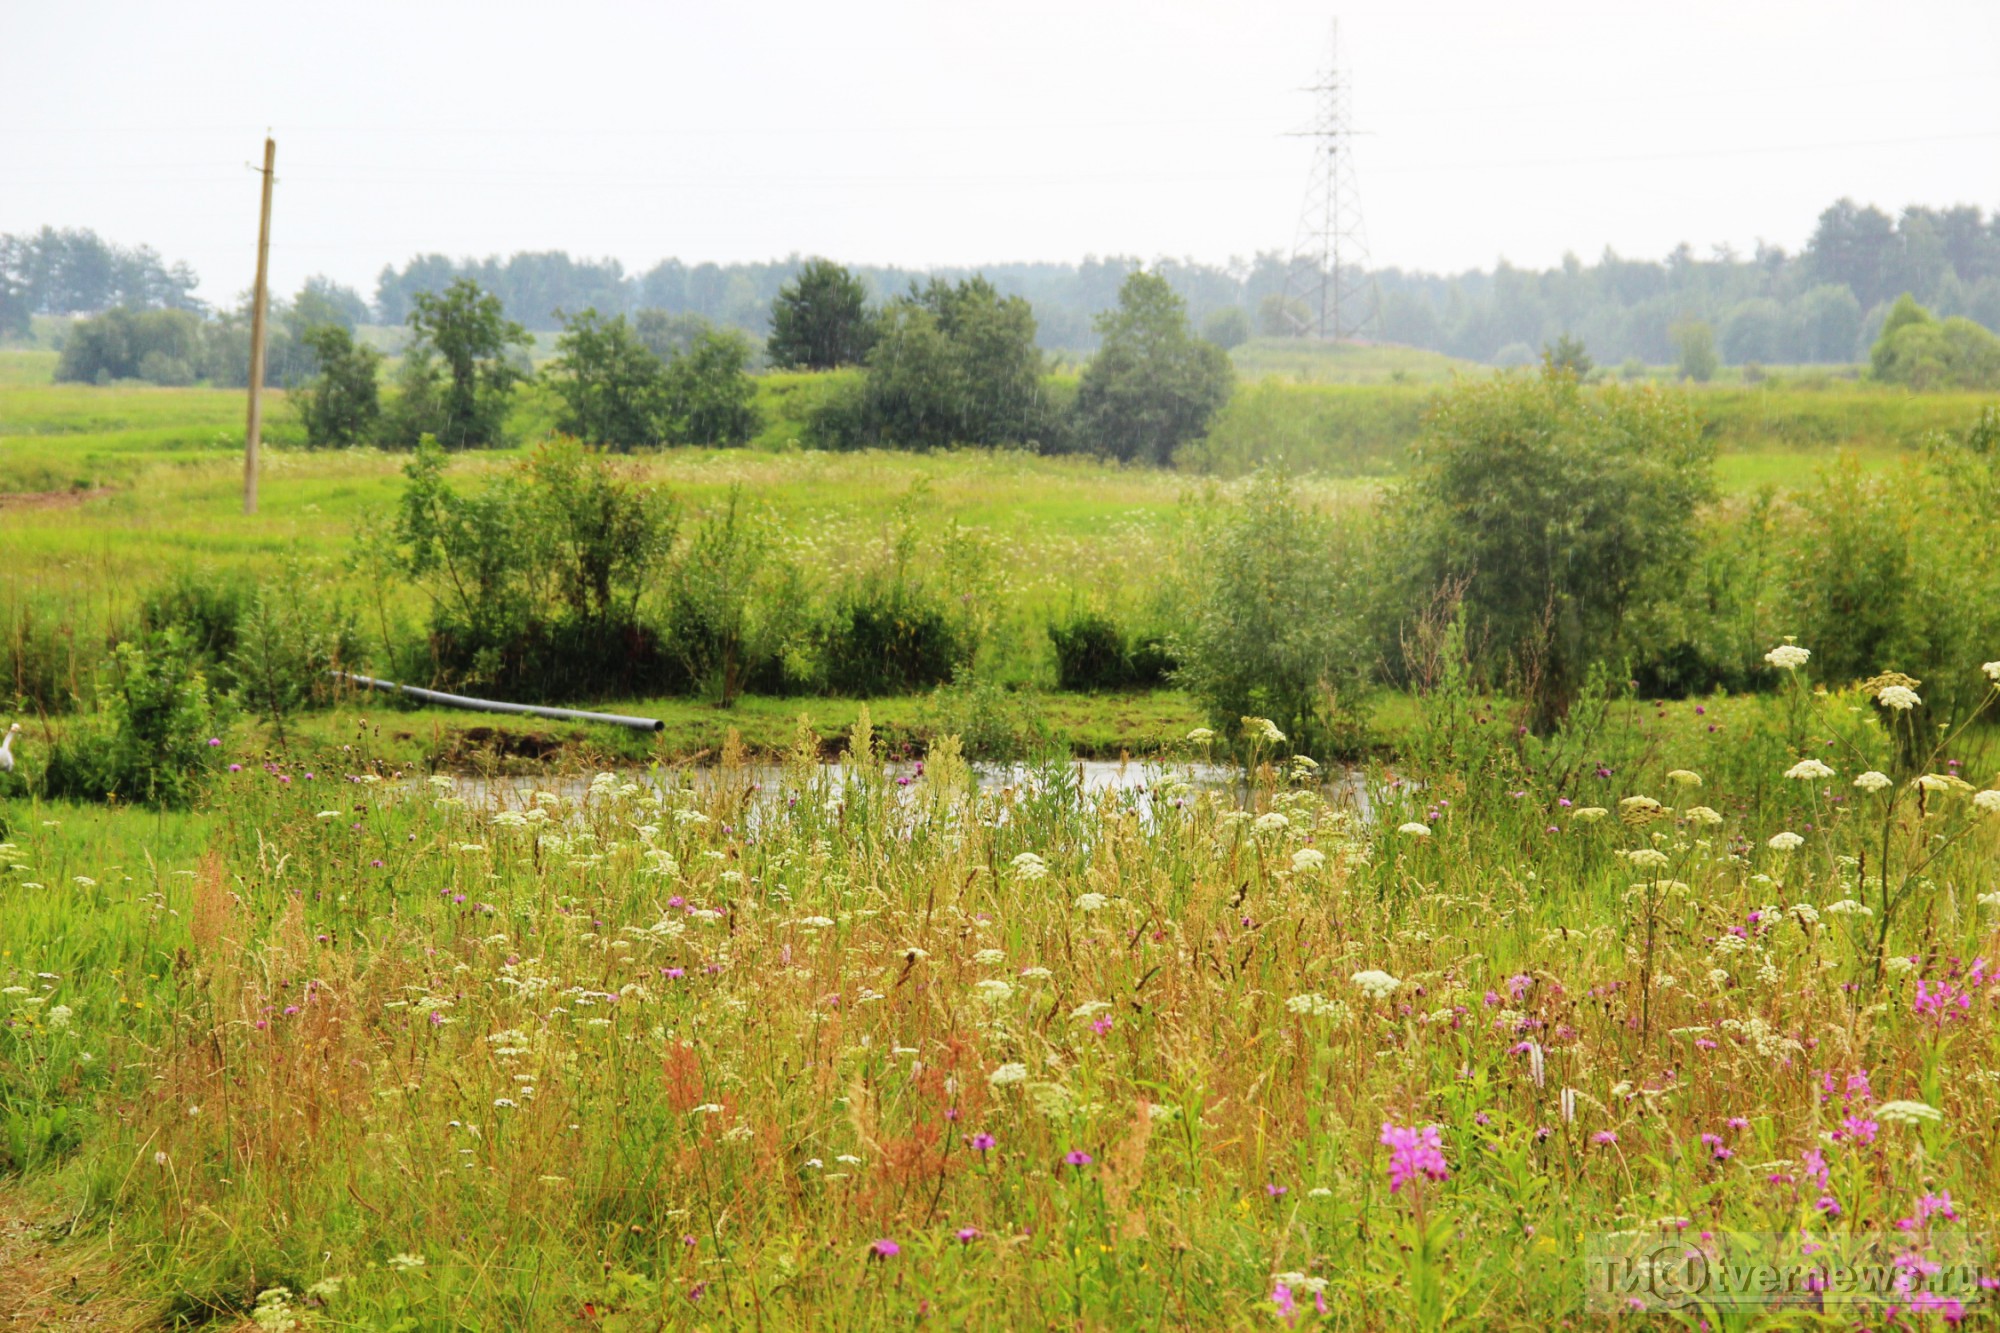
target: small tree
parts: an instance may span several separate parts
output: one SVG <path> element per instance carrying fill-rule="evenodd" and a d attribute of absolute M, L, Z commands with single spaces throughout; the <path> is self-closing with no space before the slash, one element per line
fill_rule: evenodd
<path fill-rule="evenodd" d="M 1586 381 L 1596 367 L 1582 339 L 1565 332 L 1552 344 L 1544 344 L 1542 358 L 1544 370 L 1559 370 L 1567 373 L 1579 383 Z"/>
<path fill-rule="evenodd" d="M 459 278 L 443 293 L 417 293 L 409 319 L 416 354 L 433 353 L 435 359 L 416 362 L 435 383 L 438 418 L 431 432 L 447 450 L 499 445 L 513 387 L 524 375 L 506 356 L 509 347 L 530 345 L 532 339 L 522 326 L 505 318 L 500 299 L 469 278 Z"/>
<path fill-rule="evenodd" d="M 1685 378 L 1704 384 L 1712 379 L 1720 364 L 1713 330 L 1707 322 L 1698 320 L 1677 323 L 1670 332 L 1677 353 L 1679 373 Z"/>
<path fill-rule="evenodd" d="M 372 349 L 356 343 L 347 329 L 337 324 L 323 324 L 305 331 L 304 340 L 318 363 L 318 374 L 301 388 L 296 398 L 310 448 L 341 448 L 365 443 L 373 436 L 381 414 L 376 371 L 382 357 Z"/>
<path fill-rule="evenodd" d="M 860 281 L 842 266 L 824 258 L 808 261 L 793 281 L 782 286 L 772 306 L 771 325 L 767 348 L 772 364 L 784 368 L 824 370 L 863 362 L 874 339 L 873 321 L 865 308 L 866 292 Z"/>
<path fill-rule="evenodd" d="M 1246 716 L 1275 721 L 1290 748 L 1327 754 L 1352 749 L 1359 734 L 1350 709 L 1360 685 L 1366 655 L 1360 610 L 1364 604 L 1351 533 L 1301 502 L 1289 477 L 1276 471 L 1259 474 L 1241 504 L 1204 537 L 1185 630 L 1171 639 L 1179 663 L 1173 678 L 1199 702 L 1217 730 L 1236 739 Z"/>
<path fill-rule="evenodd" d="M 641 342 L 622 314 L 605 321 L 593 307 L 564 320 L 564 330 L 557 340 L 558 355 L 543 375 L 563 403 L 556 429 L 589 443 L 625 450 L 656 442 L 663 437 L 662 421 L 666 413 L 666 366 L 656 354 Z"/>
<path fill-rule="evenodd" d="M 1249 317 L 1240 306 L 1230 305 L 1211 311 L 1202 322 L 1202 337 L 1226 351 L 1239 346 L 1251 337 Z"/>
<path fill-rule="evenodd" d="M 1694 546 L 1696 509 L 1713 495 L 1712 453 L 1685 398 L 1648 388 L 1584 390 L 1566 373 L 1463 382 L 1445 393 L 1427 420 L 1416 450 L 1418 467 L 1391 502 L 1401 544 L 1397 566 L 1414 581 L 1402 604 L 1421 605 L 1432 590 L 1462 586 L 1469 642 L 1487 645 L 1483 663 L 1496 685 L 1509 675 L 1528 698 L 1538 728 L 1549 729 L 1568 712 L 1590 663 L 1614 652 L 1628 606 L 1671 581 Z"/>
<path fill-rule="evenodd" d="M 1214 344 L 1194 337 L 1183 302 L 1162 277 L 1141 271 L 1132 273 L 1121 286 L 1118 308 L 1097 317 L 1102 344 L 1081 378 L 1076 408 L 1081 435 L 1095 451 L 1126 461 L 1141 458 L 1165 465 L 1180 446 L 1202 435 L 1231 392 L 1235 374 L 1226 354 Z"/>
<path fill-rule="evenodd" d="M 1875 378 L 1921 390 L 1949 387 L 1984 389 L 2000 387 L 2000 338 L 1971 321 L 1958 316 L 1941 322 L 1905 292 L 1893 305 L 1871 350 L 1871 370 Z"/>
<path fill-rule="evenodd" d="M 675 443 L 733 447 L 747 443 L 761 427 L 761 417 L 755 405 L 756 386 L 747 369 L 752 350 L 744 336 L 735 330 L 708 330 L 697 337 L 689 350 L 668 363 L 663 380 L 667 438 Z"/>

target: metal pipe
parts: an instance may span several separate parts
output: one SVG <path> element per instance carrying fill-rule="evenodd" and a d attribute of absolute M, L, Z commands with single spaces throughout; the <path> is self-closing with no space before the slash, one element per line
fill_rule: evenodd
<path fill-rule="evenodd" d="M 561 720 L 599 723 L 652 732 L 664 731 L 664 722 L 659 719 L 485 700 L 391 682 L 353 673 L 334 671 L 331 675 L 362 687 L 399 693 L 427 702 L 479 711 L 544 717 Z"/>

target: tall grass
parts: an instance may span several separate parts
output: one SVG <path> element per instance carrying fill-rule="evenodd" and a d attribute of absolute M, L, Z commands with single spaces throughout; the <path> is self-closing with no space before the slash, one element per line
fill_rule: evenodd
<path fill-rule="evenodd" d="M 1317 785 L 1262 769 L 1239 802 L 1161 769 L 1147 794 L 1088 795 L 1061 765 L 979 792 L 948 745 L 910 782 L 882 770 L 864 714 L 833 771 L 808 732 L 779 780 L 729 762 L 699 781 L 673 771 L 494 787 L 412 780 L 375 760 L 366 733 L 307 767 L 246 757 L 208 810 L 188 816 L 17 808 L 0 878 L 0 1100 L 11 1165 L 68 1198 L 77 1253 L 108 1250 L 161 1313 L 191 1321 L 243 1315 L 260 1301 L 307 1325 L 557 1328 L 600 1319 L 614 1326 L 1257 1326 L 1545 1328 L 1584 1312 L 1580 1257 L 1591 1233 L 1654 1228 L 1862 1237 L 1923 1254 L 1985 1218 L 1997 1189 L 1990 1091 L 2000 1064 L 1991 958 L 2000 826 L 1965 790 L 1917 794 L 1887 722 L 1857 696 L 1648 705 L 1606 700 L 1545 741 L 1446 683 L 1425 707 L 1411 771 L 1370 775 L 1371 821 Z M 1886 835 L 1933 854 L 1892 922 L 1865 913 Z M 1443 1161 L 1411 1182 L 1394 1180 L 1383 1126 L 1435 1127 Z M 1996 755 L 1974 744 L 1935 761 L 1991 787 Z M 1849 783 L 1864 764 L 1895 774 L 1896 806 Z M 1830 759 L 1835 780 L 1785 778 L 1801 755 Z M 1874 1108 L 1895 1099 L 1936 1112 L 1911 1124 Z M 1918 1207 L 1949 1190 L 1956 1223 Z"/>

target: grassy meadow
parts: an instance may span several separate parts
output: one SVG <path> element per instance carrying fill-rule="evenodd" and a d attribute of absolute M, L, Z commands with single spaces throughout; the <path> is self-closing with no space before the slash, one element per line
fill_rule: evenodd
<path fill-rule="evenodd" d="M 1352 770 L 1217 749 L 1182 692 L 1057 692 L 1045 625 L 1077 602 L 1135 611 L 1173 592 L 1205 507 L 1281 454 L 1312 509 L 1361 512 L 1404 468 L 1431 386 L 1356 367 L 1347 383 L 1308 383 L 1252 348 L 1235 401 L 1180 471 L 991 452 L 821 454 L 795 445 L 814 376 L 760 376 L 766 431 L 749 450 L 669 450 L 630 461 L 700 515 L 740 495 L 770 518 L 791 560 L 828 575 L 876 558 L 915 520 L 936 552 L 976 551 L 998 610 L 987 643 L 1005 696 L 1075 755 L 1131 759 L 1124 784 L 1093 789 L 1060 759 L 975 771 L 936 696 L 593 700 L 667 720 L 661 736 L 413 708 L 340 692 L 283 737 L 243 716 L 218 727 L 207 794 L 185 810 L 46 801 L 17 778 L 0 789 L 0 1319 L 10 1327 L 345 1329 L 959 1328 L 1552 1329 L 1624 1315 L 1630 1328 L 1915 1328 L 1992 1315 L 2000 1140 L 2000 662 L 1916 689 L 1976 702 L 1945 715 L 1889 676 L 1861 686 L 1760 638 L 1754 689 L 1656 702 L 1603 679 L 1547 734 L 1445 663 L 1429 687 L 1370 699 L 1375 744 Z M 49 385 L 49 354 L 0 351 L 0 628 L 60 612 L 80 682 L 163 577 L 301 574 L 321 598 L 416 620 L 426 608 L 353 560 L 357 536 L 397 501 L 406 455 L 306 452 L 279 394 L 257 519 L 240 515 L 240 392 Z M 1729 514 L 1816 484 L 1836 462 L 1863 479 L 1907 471 L 1927 430 L 1963 427 L 1979 399 L 1785 377 L 1694 391 Z M 1835 1253 L 1874 1283 L 1742 1310 L 1592 1257 L 1688 1251 L 1796 1265 Z M 15 749 L 32 771 L 69 719 L 31 718 Z M 523 457 L 516 449 L 453 460 L 451 477 L 477 481 Z M 531 436 L 547 405 L 528 395 L 517 422 Z"/>

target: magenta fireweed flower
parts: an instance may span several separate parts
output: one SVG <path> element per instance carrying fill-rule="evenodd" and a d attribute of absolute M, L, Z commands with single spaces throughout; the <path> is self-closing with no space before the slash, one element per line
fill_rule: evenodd
<path fill-rule="evenodd" d="M 871 1257 L 885 1259 L 896 1256 L 900 1253 L 900 1247 L 895 1241 L 884 1238 L 873 1242 L 870 1247 Z"/>
<path fill-rule="evenodd" d="M 1391 1194 L 1398 1192 L 1404 1184 L 1420 1175 L 1434 1181 L 1443 1181 L 1449 1177 L 1449 1169 L 1441 1151 L 1440 1131 L 1436 1126 L 1414 1127 L 1398 1127 L 1385 1120 L 1378 1141 L 1390 1149 Z"/>
<path fill-rule="evenodd" d="M 1920 1223 L 1927 1223 L 1935 1216 L 1941 1216 L 1947 1220 L 1957 1220 L 1957 1215 L 1953 1207 L 1949 1191 L 1938 1193 L 1927 1192 L 1918 1198 L 1915 1209 L 1915 1218 Z"/>
<path fill-rule="evenodd" d="M 1833 1132 L 1833 1137 L 1837 1140 L 1847 1141 L 1859 1145 L 1872 1145 L 1880 1128 L 1876 1121 L 1858 1116 L 1850 1116 L 1843 1119 L 1841 1127 Z"/>
<path fill-rule="evenodd" d="M 1297 1317 L 1297 1305 L 1293 1294 L 1289 1286 L 1282 1282 L 1277 1282 L 1270 1298 L 1274 1304 L 1278 1316 L 1289 1323 Z"/>

